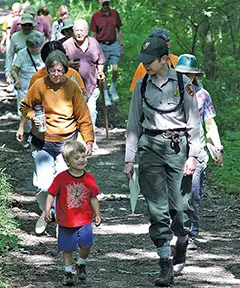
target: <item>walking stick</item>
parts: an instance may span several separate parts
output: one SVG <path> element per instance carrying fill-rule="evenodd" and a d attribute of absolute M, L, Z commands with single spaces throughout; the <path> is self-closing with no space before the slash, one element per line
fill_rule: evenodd
<path fill-rule="evenodd" d="M 108 138 L 108 120 L 107 109 L 105 103 L 104 90 L 103 85 L 103 81 L 99 81 L 99 85 L 100 91 L 102 102 L 102 107 L 104 116 L 104 120 L 106 133 L 106 138 Z"/>

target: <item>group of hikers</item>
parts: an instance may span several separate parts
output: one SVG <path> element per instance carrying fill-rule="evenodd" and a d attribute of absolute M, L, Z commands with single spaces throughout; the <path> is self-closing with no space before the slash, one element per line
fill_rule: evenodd
<path fill-rule="evenodd" d="M 45 231 L 49 222 L 54 221 L 58 224 L 58 249 L 63 251 L 64 269 L 63 285 L 70 286 L 74 285 L 73 269 L 73 251 L 80 250 L 76 265 L 77 275 L 81 282 L 87 280 L 86 263 L 93 242 L 92 221 L 93 213 L 97 227 L 101 222 L 101 215 L 97 196 L 100 192 L 95 179 L 92 174 L 86 171 L 87 157 L 97 148 L 95 129 L 97 114 L 97 101 L 100 94 L 99 88 L 102 84 L 106 107 L 111 105 L 120 98 L 116 89 L 118 74 L 118 64 L 124 53 L 122 22 L 118 12 L 110 7 L 110 0 L 100 0 L 100 10 L 93 14 L 90 23 L 91 37 L 88 24 L 84 19 L 71 20 L 68 6 L 62 5 L 57 10 L 58 19 L 54 22 L 46 6 L 42 7 L 37 11 L 34 6 L 14 3 L 12 7 L 12 14 L 7 16 L 2 29 L 1 52 L 6 53 L 5 74 L 9 92 L 15 90 L 17 95 L 17 112 L 21 118 L 16 137 L 25 149 L 30 146 L 34 161 L 33 184 L 36 188 L 36 199 L 42 212 L 35 226 L 35 234 L 42 235 Z M 178 57 L 169 53 L 170 43 L 170 33 L 167 29 L 156 28 L 149 35 L 142 45 L 140 53 L 136 60 L 140 62 L 133 78 L 130 90 L 133 91 L 130 107 L 126 135 L 125 170 L 126 177 L 130 180 L 134 171 L 135 163 L 139 165 L 139 180 L 140 189 L 146 201 L 150 218 L 149 236 L 155 245 L 159 260 L 160 272 L 155 282 L 156 286 L 171 286 L 174 282 L 174 275 L 180 275 L 185 265 L 187 249 L 197 249 L 197 239 L 199 231 L 199 206 L 208 159 L 208 155 L 205 149 L 205 138 L 212 142 L 214 162 L 221 167 L 223 163 L 222 157 L 223 149 L 214 117 L 216 113 L 210 96 L 198 79 L 205 74 L 198 68 L 196 56 L 189 54 L 183 54 Z M 112 66 L 112 80 L 109 90 L 106 79 L 109 62 Z"/>

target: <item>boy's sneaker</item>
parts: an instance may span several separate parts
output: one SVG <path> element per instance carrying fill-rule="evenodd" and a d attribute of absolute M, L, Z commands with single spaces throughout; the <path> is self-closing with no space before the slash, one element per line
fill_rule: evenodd
<path fill-rule="evenodd" d="M 36 223 L 35 228 L 35 232 L 38 236 L 39 235 L 43 234 L 46 229 L 48 224 L 45 220 L 44 218 L 45 214 L 44 210 Z"/>
<path fill-rule="evenodd" d="M 86 265 L 84 264 L 79 264 L 81 265 L 76 264 L 76 267 L 77 275 L 80 281 L 81 280 L 86 280 L 87 276 L 86 271 Z"/>
<path fill-rule="evenodd" d="M 171 259 L 161 259 L 159 260 L 160 270 L 160 274 L 158 278 L 157 278 L 155 282 L 155 286 L 157 286 L 164 287 L 169 286 L 172 284 L 174 284 L 174 277 L 173 268 L 173 264 Z"/>
<path fill-rule="evenodd" d="M 73 276 L 72 272 L 64 272 L 63 281 L 63 285 L 66 286 L 74 286 L 73 277 Z"/>
<path fill-rule="evenodd" d="M 183 269 L 185 265 L 186 257 L 188 242 L 187 240 L 185 243 L 180 243 L 177 241 L 174 252 L 173 261 L 173 270 L 175 275 L 179 275 Z"/>

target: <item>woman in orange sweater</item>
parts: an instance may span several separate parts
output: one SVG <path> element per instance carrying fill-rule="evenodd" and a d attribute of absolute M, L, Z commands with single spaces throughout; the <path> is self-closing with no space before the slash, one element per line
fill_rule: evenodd
<path fill-rule="evenodd" d="M 66 52 L 61 42 L 59 41 L 49 41 L 51 42 L 46 42 L 43 46 L 41 50 L 41 57 L 44 63 L 46 62 L 47 57 L 52 51 L 59 50 L 66 54 Z M 65 76 L 75 82 L 78 86 L 84 97 L 86 93 L 86 89 L 83 81 L 81 77 L 77 71 L 69 67 L 68 66 L 68 70 Z M 28 120 L 23 117 L 21 117 L 21 121 L 20 121 L 18 130 L 16 134 L 16 137 L 17 141 L 22 142 L 24 148 L 28 148 L 29 146 L 29 142 L 25 140 L 29 138 L 25 134 L 25 138 L 24 136 L 24 128 L 27 121 Z M 30 82 L 29 87 L 30 88 L 36 80 L 41 78 L 47 76 L 48 74 L 46 67 L 43 67 L 43 68 L 35 73 L 32 77 Z"/>
<path fill-rule="evenodd" d="M 46 60 L 46 68 L 48 75 L 35 81 L 35 82 L 30 88 L 21 104 L 20 110 L 25 118 L 32 121 L 32 130 L 31 149 L 35 164 L 35 169 L 33 179 L 33 185 L 37 187 L 37 199 L 40 209 L 44 211 L 47 194 L 48 189 L 56 175 L 67 169 L 61 153 L 61 147 L 66 141 L 77 139 L 78 131 L 80 130 L 86 143 L 86 151 L 89 156 L 92 152 L 92 144 L 94 139 L 93 128 L 89 113 L 89 111 L 83 96 L 77 84 L 65 76 L 68 71 L 68 60 L 66 56 L 63 52 L 57 50 L 50 53 Z M 44 212 L 42 213 L 36 224 L 35 229 L 36 234 L 42 234 L 47 227 L 47 223 L 44 219 Z M 42 123 L 36 113 L 38 105 L 42 105 L 45 113 L 46 131 L 43 133 L 40 129 Z"/>

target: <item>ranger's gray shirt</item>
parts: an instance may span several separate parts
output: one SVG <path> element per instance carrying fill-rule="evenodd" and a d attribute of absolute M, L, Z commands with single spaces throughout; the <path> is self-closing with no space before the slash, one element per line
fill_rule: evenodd
<path fill-rule="evenodd" d="M 198 107 L 194 88 L 189 78 L 183 75 L 184 91 L 184 97 L 182 105 L 178 109 L 173 112 L 167 113 L 159 113 L 148 107 L 141 97 L 141 86 L 143 78 L 139 79 L 136 84 L 132 97 L 130 106 L 127 131 L 126 145 L 125 162 L 136 162 L 136 158 L 138 149 L 138 142 L 145 128 L 151 130 L 163 130 L 186 129 L 189 147 L 189 156 L 197 157 L 199 153 L 200 143 L 200 123 Z M 158 86 L 155 76 L 149 76 L 145 94 L 147 100 L 150 105 L 161 110 L 167 110 L 176 107 L 180 100 L 180 94 L 178 85 L 177 74 L 175 70 L 169 67 L 169 69 L 165 79 Z M 186 92 L 193 90 L 193 94 Z"/>

